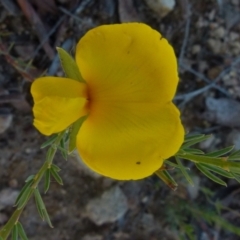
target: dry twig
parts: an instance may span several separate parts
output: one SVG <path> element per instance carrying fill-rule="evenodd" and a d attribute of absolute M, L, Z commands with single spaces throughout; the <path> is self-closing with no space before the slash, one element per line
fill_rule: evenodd
<path fill-rule="evenodd" d="M 185 51 L 187 44 L 189 36 L 190 25 L 191 19 L 191 14 L 190 5 L 187 0 L 185 0 L 186 4 L 185 7 L 186 5 L 186 16 L 185 14 L 186 22 L 184 36 L 184 38 L 181 49 L 179 57 L 179 61 L 181 64 L 184 58 Z"/>
<path fill-rule="evenodd" d="M 1 41 L 0 44 L 0 54 L 4 55 L 5 58 L 8 63 L 14 67 L 14 69 L 16 69 L 22 76 L 22 77 L 28 81 L 32 82 L 33 80 L 33 76 L 32 76 L 25 70 L 20 67 L 18 63 L 9 53 L 7 49 Z"/>
<path fill-rule="evenodd" d="M 44 39 L 47 37 L 47 33 L 43 24 L 41 20 L 31 5 L 25 0 L 17 0 L 18 3 L 28 20 L 32 25 L 35 30 L 38 37 L 40 41 L 41 42 L 45 41 L 43 45 L 43 48 L 47 55 L 50 59 L 53 59 L 55 54 L 52 48 L 49 43 Z"/>
<path fill-rule="evenodd" d="M 187 94 L 179 95 L 175 97 L 175 100 L 182 100 L 184 101 L 180 104 L 180 108 L 181 107 L 191 100 L 193 98 L 204 92 L 208 91 L 209 89 L 214 88 L 220 91 L 225 95 L 229 97 L 230 97 L 230 95 L 227 90 L 217 85 L 216 85 L 224 76 L 230 72 L 233 67 L 240 63 L 240 57 L 239 57 L 235 59 L 230 66 L 226 68 L 212 81 L 202 74 L 187 66 L 183 64 L 179 65 L 182 67 L 186 70 L 192 73 L 199 78 L 208 83 L 208 85 L 202 88 Z"/>

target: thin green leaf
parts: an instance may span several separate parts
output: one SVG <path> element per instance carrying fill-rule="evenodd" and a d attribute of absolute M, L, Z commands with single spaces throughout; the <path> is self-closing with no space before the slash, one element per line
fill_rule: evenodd
<path fill-rule="evenodd" d="M 211 137 L 213 136 L 211 135 L 205 135 L 202 137 L 200 137 L 197 139 L 190 141 L 187 142 L 182 145 L 181 148 L 184 149 L 196 144 L 204 141 L 210 138 Z"/>
<path fill-rule="evenodd" d="M 61 63 L 63 69 L 66 75 L 66 76 L 70 78 L 78 81 L 81 82 L 85 83 L 85 81 L 82 77 L 78 67 L 75 61 L 65 50 L 61 48 L 57 48 L 58 53 Z"/>
<path fill-rule="evenodd" d="M 228 158 L 229 161 L 240 161 L 240 154 L 239 156 L 235 156 L 231 157 Z"/>
<path fill-rule="evenodd" d="M 219 200 L 217 200 L 212 203 L 214 206 L 218 215 L 221 216 L 221 212 L 223 209 L 223 205 L 221 201 L 222 200 L 217 199 Z"/>
<path fill-rule="evenodd" d="M 240 174 L 240 170 L 239 167 L 231 167 L 231 166 L 227 169 L 229 169 L 229 172 L 236 173 L 236 174 Z M 238 162 L 237 165 L 240 165 Z"/>
<path fill-rule="evenodd" d="M 175 191 L 176 190 L 178 185 L 168 172 L 165 170 L 159 170 L 154 173 L 169 187 L 173 190 Z"/>
<path fill-rule="evenodd" d="M 194 184 L 190 176 L 183 165 L 181 161 L 178 157 L 176 157 L 176 161 L 179 166 L 182 173 L 190 184 L 193 186 L 194 186 Z"/>
<path fill-rule="evenodd" d="M 215 192 L 214 192 L 207 187 L 201 187 L 200 189 L 205 195 L 208 199 L 212 198 L 214 196 Z"/>
<path fill-rule="evenodd" d="M 58 149 L 60 149 L 62 155 L 65 160 L 67 160 L 67 155 L 68 157 L 67 152 L 67 150 L 65 148 L 65 142 L 63 138 L 62 138 L 60 142 L 60 146 L 58 146 Z"/>
<path fill-rule="evenodd" d="M 39 211 L 40 215 L 43 220 L 46 220 L 50 227 L 53 228 L 53 226 L 50 219 L 45 206 L 41 196 L 38 189 L 35 189 L 35 193 L 34 191 L 35 196 L 36 204 Z"/>
<path fill-rule="evenodd" d="M 23 193 L 19 200 L 17 205 L 17 209 L 20 209 L 25 206 L 25 205 L 29 198 L 32 193 L 33 189 L 30 187 L 28 187 Z"/>
<path fill-rule="evenodd" d="M 239 183 L 240 183 L 240 176 L 239 176 L 236 174 L 232 172 L 230 173 L 235 180 Z"/>
<path fill-rule="evenodd" d="M 175 168 L 176 168 L 180 169 L 179 165 L 176 164 L 168 160 L 165 160 L 164 163 Z"/>
<path fill-rule="evenodd" d="M 50 162 L 52 159 L 55 153 L 55 149 L 52 147 L 50 147 L 47 152 L 46 157 L 47 162 Z"/>
<path fill-rule="evenodd" d="M 234 178 L 232 174 L 226 170 L 223 169 L 215 166 L 202 163 L 200 164 L 209 170 L 214 172 L 225 177 L 230 178 Z"/>
<path fill-rule="evenodd" d="M 240 153 L 236 152 L 236 153 L 229 156 L 228 159 L 228 160 L 233 161 L 240 161 Z"/>
<path fill-rule="evenodd" d="M 61 151 L 65 152 L 66 154 L 67 152 L 67 150 L 59 145 L 57 148 Z"/>
<path fill-rule="evenodd" d="M 202 211 L 198 211 L 198 216 L 200 216 L 206 220 L 208 219 L 212 220 L 210 221 L 215 223 L 215 224 L 223 229 L 233 233 L 239 236 L 240 236 L 240 228 L 237 226 L 235 226 L 230 223 L 224 219 L 222 218 L 218 215 L 213 213 L 214 212 Z"/>
<path fill-rule="evenodd" d="M 179 240 L 185 240 L 186 239 L 185 234 L 181 234 L 179 237 Z"/>
<path fill-rule="evenodd" d="M 197 154 L 201 155 L 202 154 L 206 154 L 204 152 L 199 149 L 191 148 L 184 148 L 184 151 L 191 154 Z"/>
<path fill-rule="evenodd" d="M 227 147 L 223 149 L 219 150 L 209 153 L 205 154 L 205 156 L 214 157 L 219 157 L 224 155 L 232 151 L 234 147 L 235 146 L 230 146 L 228 147 Z"/>
<path fill-rule="evenodd" d="M 21 223 L 19 221 L 17 224 L 18 231 L 19 237 L 20 235 L 21 240 L 28 240 L 27 236 Z"/>
<path fill-rule="evenodd" d="M 177 156 L 178 155 L 185 154 L 185 151 L 184 150 L 180 148 L 176 154 L 174 155 Z"/>
<path fill-rule="evenodd" d="M 227 187 L 227 184 L 221 179 L 213 174 L 200 164 L 198 163 L 196 163 L 196 167 L 205 175 L 210 179 L 215 182 L 219 184 Z"/>
<path fill-rule="evenodd" d="M 38 212 L 40 217 L 42 220 L 43 221 L 44 221 L 44 217 L 43 212 L 39 204 L 39 202 L 37 202 L 36 197 L 35 195 L 35 201 L 37 209 Z"/>
<path fill-rule="evenodd" d="M 33 181 L 28 181 L 24 186 L 20 192 L 16 200 L 14 205 L 17 206 L 18 205 L 20 200 L 22 197 L 22 196 L 26 190 L 28 188 L 29 188 Z"/>
<path fill-rule="evenodd" d="M 46 209 L 47 208 L 43 209 L 43 212 L 44 218 L 47 222 L 50 227 L 53 228 L 53 226 L 51 222 L 50 218 Z"/>
<path fill-rule="evenodd" d="M 42 220 L 46 220 L 45 219 L 43 211 L 45 208 L 45 206 L 41 196 L 37 187 L 34 191 L 35 200 L 38 212 Z"/>
<path fill-rule="evenodd" d="M 240 236 L 240 231 L 239 226 L 235 226 L 228 221 L 225 220 L 225 219 L 218 216 L 215 216 L 214 220 L 218 226 L 222 227 L 221 228 L 233 233 L 239 236 Z"/>
<path fill-rule="evenodd" d="M 185 135 L 184 143 L 185 142 L 196 140 L 201 138 L 205 136 L 204 134 L 195 134 L 193 135 Z"/>
<path fill-rule="evenodd" d="M 34 179 L 35 175 L 31 175 L 24 181 L 27 182 L 28 182 Z"/>
<path fill-rule="evenodd" d="M 53 164 L 52 163 L 51 168 L 52 168 L 57 172 L 61 171 L 61 170 L 57 165 Z"/>
<path fill-rule="evenodd" d="M 59 135 L 55 134 L 51 136 L 47 141 L 42 144 L 40 148 L 42 149 L 54 143 L 58 136 Z"/>
<path fill-rule="evenodd" d="M 69 129 L 68 131 L 65 132 L 65 135 L 63 139 L 65 144 L 66 143 L 67 143 L 69 139 L 70 133 Z"/>
<path fill-rule="evenodd" d="M 186 153 L 185 154 L 181 154 L 177 155 L 179 157 L 184 159 L 189 160 L 195 163 L 206 163 L 204 164 L 216 166 L 223 169 L 223 170 L 227 170 L 229 172 L 239 173 L 240 175 L 240 164 L 239 162 L 227 161 L 227 157 L 215 158 L 202 155 L 194 155 Z"/>
<path fill-rule="evenodd" d="M 86 116 L 85 116 L 83 117 L 82 117 L 75 122 L 73 124 L 71 128 L 69 138 L 69 142 L 68 153 L 70 154 L 75 150 L 76 146 L 76 137 L 78 133 L 81 126 L 85 120 L 86 118 Z"/>
<path fill-rule="evenodd" d="M 16 224 L 14 224 L 14 226 L 12 230 L 12 240 L 18 240 L 18 229 Z"/>
<path fill-rule="evenodd" d="M 240 156 L 240 150 L 238 150 L 236 151 L 231 153 L 230 156 L 231 157 L 236 156 Z"/>
<path fill-rule="evenodd" d="M 48 193 L 47 192 L 50 186 L 50 169 L 47 169 L 45 172 L 45 176 L 44 189 L 44 193 Z"/>
<path fill-rule="evenodd" d="M 51 167 L 50 171 L 55 180 L 61 185 L 63 185 L 63 182 L 60 176 L 57 171 L 56 171 L 52 168 Z"/>
<path fill-rule="evenodd" d="M 186 233 L 187 237 L 188 235 L 189 240 L 195 240 L 195 238 L 194 229 L 192 225 L 188 224 L 184 224 L 183 228 L 185 233 Z"/>
<path fill-rule="evenodd" d="M 67 160 L 68 155 L 68 151 L 62 147 L 60 146 L 58 146 L 58 148 L 60 151 L 64 159 Z"/>

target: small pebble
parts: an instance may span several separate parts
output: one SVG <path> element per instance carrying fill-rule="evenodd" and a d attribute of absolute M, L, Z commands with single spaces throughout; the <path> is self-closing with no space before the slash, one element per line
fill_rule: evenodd
<path fill-rule="evenodd" d="M 9 206 L 13 206 L 17 197 L 19 193 L 19 191 L 11 189 L 12 188 L 5 188 L 7 189 L 3 189 L 0 193 L 0 210 L 4 209 L 4 208 Z"/>
<path fill-rule="evenodd" d="M 122 191 L 118 186 L 116 186 L 103 193 L 101 197 L 94 199 L 90 200 L 86 207 L 87 216 L 97 225 L 101 225 L 105 223 L 112 223 L 118 220 L 124 216 L 128 209 L 128 206 L 126 197 Z"/>
<path fill-rule="evenodd" d="M 11 125 L 13 117 L 13 115 L 11 114 L 3 114 L 1 115 L 0 113 L 0 134 L 5 132 Z"/>
<path fill-rule="evenodd" d="M 169 14 L 174 8 L 176 3 L 175 0 L 145 0 L 145 1 L 149 7 L 150 8 L 155 12 L 162 18 Z"/>

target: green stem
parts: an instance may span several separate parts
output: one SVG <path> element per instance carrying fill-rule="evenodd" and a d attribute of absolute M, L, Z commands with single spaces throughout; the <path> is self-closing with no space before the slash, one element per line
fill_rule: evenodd
<path fill-rule="evenodd" d="M 32 190 L 26 202 L 20 209 L 18 208 L 14 211 L 12 215 L 8 221 L 2 228 L 0 231 L 0 238 L 3 238 L 1 239 L 6 240 L 9 235 L 11 232 L 14 226 L 18 221 L 20 217 L 22 212 L 32 195 L 34 191 L 34 189 L 36 189 L 43 176 L 45 172 L 51 165 L 54 157 L 57 150 L 57 146 L 59 145 L 60 141 L 61 140 L 64 133 L 65 132 L 63 132 L 59 134 L 55 142 L 54 143 L 51 147 L 52 151 L 51 154 L 46 160 L 38 172 L 35 176 L 33 180 L 33 182 L 31 186 Z"/>
<path fill-rule="evenodd" d="M 216 166 L 221 168 L 227 171 L 240 172 L 240 167 L 239 163 L 234 162 L 230 161 L 227 161 L 227 157 L 210 157 L 202 155 L 197 155 L 185 153 L 183 154 L 178 154 L 177 157 L 184 159 L 189 160 L 195 163 L 203 163 Z"/>

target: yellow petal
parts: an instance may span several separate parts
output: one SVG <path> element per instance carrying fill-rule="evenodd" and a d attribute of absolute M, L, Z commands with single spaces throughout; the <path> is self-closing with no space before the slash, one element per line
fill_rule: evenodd
<path fill-rule="evenodd" d="M 106 25 L 95 28 L 89 31 L 80 41 L 77 46 L 76 57 L 76 61 L 83 77 L 86 81 L 90 90 L 89 94 L 91 102 L 104 101 L 122 101 L 157 102 L 163 105 L 172 100 L 175 93 L 178 81 L 177 67 L 176 58 L 173 49 L 165 39 L 156 31 L 144 24 L 136 23 L 125 23 L 127 24 Z"/>
<path fill-rule="evenodd" d="M 146 104 L 132 103 L 127 107 L 122 104 L 110 104 L 103 109 L 91 113 L 87 119 L 83 124 L 77 136 L 77 147 L 80 154 L 83 159 L 88 166 L 95 171 L 101 174 L 112 178 L 121 180 L 140 179 L 149 176 L 161 167 L 163 160 L 168 158 L 176 153 L 179 149 L 183 141 L 184 131 L 179 118 L 179 112 L 172 103 L 168 103 L 160 108 L 158 104 Z"/>
<path fill-rule="evenodd" d="M 87 114 L 87 89 L 86 84 L 81 83 L 77 81 L 66 78 L 52 77 L 44 77 L 35 80 L 31 87 L 31 91 L 34 101 L 33 114 L 34 112 L 34 124 L 37 129 L 43 134 L 48 135 L 59 132 L 67 128 L 68 126 L 81 117 Z"/>

